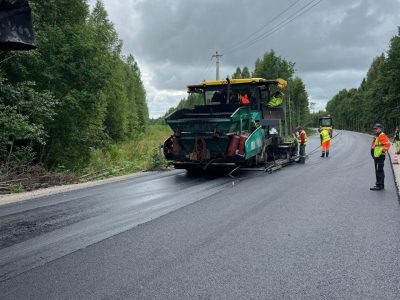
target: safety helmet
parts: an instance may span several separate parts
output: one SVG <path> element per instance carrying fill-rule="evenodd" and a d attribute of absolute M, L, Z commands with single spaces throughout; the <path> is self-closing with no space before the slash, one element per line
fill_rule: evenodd
<path fill-rule="evenodd" d="M 373 129 L 377 129 L 378 128 L 382 129 L 383 128 L 382 124 L 376 123 L 373 127 Z"/>
<path fill-rule="evenodd" d="M 269 134 L 272 135 L 278 134 L 278 133 L 277 129 L 273 128 L 272 127 L 269 131 Z"/>

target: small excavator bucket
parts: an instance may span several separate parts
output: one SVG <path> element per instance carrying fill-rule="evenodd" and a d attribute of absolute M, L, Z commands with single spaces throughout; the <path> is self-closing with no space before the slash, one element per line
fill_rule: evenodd
<path fill-rule="evenodd" d="M 27 0 L 0 0 L 0 51 L 27 50 L 35 49 L 34 36 L 32 25 L 31 9 Z"/>

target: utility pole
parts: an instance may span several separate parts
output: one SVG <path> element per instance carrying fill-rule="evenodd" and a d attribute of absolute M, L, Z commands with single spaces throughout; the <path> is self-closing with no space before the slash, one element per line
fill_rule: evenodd
<path fill-rule="evenodd" d="M 290 88 L 289 90 L 289 97 L 288 102 L 289 118 L 289 129 L 291 133 L 293 130 L 292 125 L 291 110 L 291 97 Z"/>
<path fill-rule="evenodd" d="M 216 54 L 211 57 L 216 57 L 216 80 L 219 80 L 219 58 L 223 56 L 223 55 L 218 54 L 218 51 L 216 51 Z"/>

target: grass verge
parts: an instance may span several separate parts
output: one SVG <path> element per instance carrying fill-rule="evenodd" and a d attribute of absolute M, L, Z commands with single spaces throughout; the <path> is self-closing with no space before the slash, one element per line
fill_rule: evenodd
<path fill-rule="evenodd" d="M 166 168 L 167 162 L 164 158 L 161 147 L 164 140 L 172 134 L 171 130 L 168 126 L 162 125 L 149 125 L 146 130 L 137 139 L 111 145 L 106 149 L 93 149 L 91 155 L 88 165 L 83 171 L 81 177 L 82 181 L 87 181 L 96 178 L 103 178 L 111 176 L 128 174 L 129 173 Z"/>

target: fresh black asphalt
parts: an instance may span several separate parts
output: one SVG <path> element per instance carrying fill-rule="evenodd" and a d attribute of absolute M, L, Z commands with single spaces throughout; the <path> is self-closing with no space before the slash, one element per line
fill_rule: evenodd
<path fill-rule="evenodd" d="M 86 190 L 0 207 L 0 231 L 3 248 L 0 252 L 0 299 L 338 299 L 398 299 L 400 295 L 400 209 L 389 160 L 385 164 L 386 182 L 384 191 L 375 192 L 368 189 L 374 184 L 373 163 L 369 153 L 370 137 L 357 133 L 343 132 L 333 140 L 330 158 L 319 158 L 319 150 L 311 155 L 304 165 L 292 164 L 272 174 L 257 172 L 247 172 L 239 175 L 233 186 L 230 178 L 190 178 L 180 171 L 167 172 Z M 37 216 L 50 223 L 47 229 L 40 225 L 33 227 L 32 234 L 27 233 L 22 222 L 35 222 L 35 209 Z M 306 150 L 310 151 L 318 146 L 318 137 L 312 137 Z M 13 235 L 13 224 L 17 224 Z"/>

